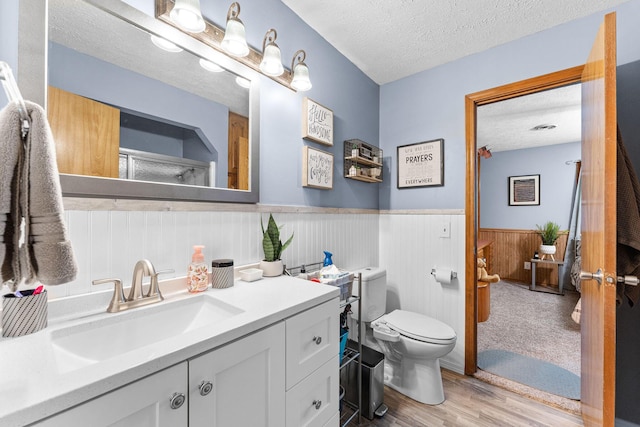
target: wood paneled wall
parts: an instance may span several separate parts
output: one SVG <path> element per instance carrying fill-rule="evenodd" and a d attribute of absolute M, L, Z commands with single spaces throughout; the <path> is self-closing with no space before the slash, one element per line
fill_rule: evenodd
<path fill-rule="evenodd" d="M 531 270 L 524 270 L 524 262 L 531 260 L 535 251 L 539 251 L 541 241 L 539 236 L 535 230 L 501 229 L 485 229 L 479 229 L 478 240 L 486 240 L 491 242 L 490 259 L 488 263 L 491 267 L 489 274 L 498 274 L 501 278 L 524 283 L 531 283 Z M 538 265 L 536 272 L 536 283 L 541 284 L 546 284 L 557 287 L 557 266 Z M 569 232 L 562 232 L 556 244 L 557 250 L 554 256 L 555 260 L 563 260 Z"/>

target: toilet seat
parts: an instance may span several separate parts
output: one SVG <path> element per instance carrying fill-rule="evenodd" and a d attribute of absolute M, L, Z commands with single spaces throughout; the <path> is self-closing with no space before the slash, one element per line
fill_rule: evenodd
<path fill-rule="evenodd" d="M 456 335 L 454 330 L 448 325 L 436 319 L 417 313 L 401 310 L 396 310 L 387 314 L 372 322 L 374 329 L 379 325 L 382 327 L 383 325 L 397 332 L 406 337 L 414 339 L 422 342 L 438 344 L 450 344 L 456 341 Z"/>

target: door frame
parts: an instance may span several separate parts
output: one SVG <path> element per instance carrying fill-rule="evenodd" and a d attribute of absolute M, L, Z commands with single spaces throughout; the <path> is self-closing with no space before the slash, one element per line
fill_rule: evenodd
<path fill-rule="evenodd" d="M 477 250 L 478 216 L 479 194 L 476 134 L 476 114 L 478 106 L 484 105 L 542 91 L 580 82 L 584 65 L 574 67 L 470 94 L 465 96 L 466 173 L 465 212 L 465 360 L 464 371 L 466 375 L 473 375 L 477 370 L 477 270 L 476 266 Z"/>

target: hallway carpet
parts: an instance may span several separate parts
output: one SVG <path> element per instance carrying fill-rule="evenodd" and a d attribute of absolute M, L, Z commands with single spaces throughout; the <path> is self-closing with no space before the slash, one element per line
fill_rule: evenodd
<path fill-rule="evenodd" d="M 503 280 L 491 285 L 491 314 L 487 321 L 478 324 L 478 353 L 487 350 L 504 350 L 552 363 L 580 376 L 580 326 L 574 323 L 570 316 L 575 304 L 579 298 L 579 294 L 572 291 L 566 291 L 564 296 L 546 293 L 528 291 L 528 285 Z M 476 377 L 507 388 L 522 394 L 571 411 L 579 410 L 579 402 L 564 398 L 497 376 L 486 371 L 478 370 Z"/>

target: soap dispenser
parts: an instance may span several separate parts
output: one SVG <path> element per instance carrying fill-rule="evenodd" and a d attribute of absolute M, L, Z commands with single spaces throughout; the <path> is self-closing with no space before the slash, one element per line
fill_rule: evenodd
<path fill-rule="evenodd" d="M 205 291 L 208 286 L 208 274 L 207 265 L 204 261 L 204 256 L 202 252 L 204 246 L 200 245 L 193 246 L 194 252 L 192 256 L 192 262 L 189 264 L 187 274 L 187 285 L 188 291 L 193 293 Z"/>

